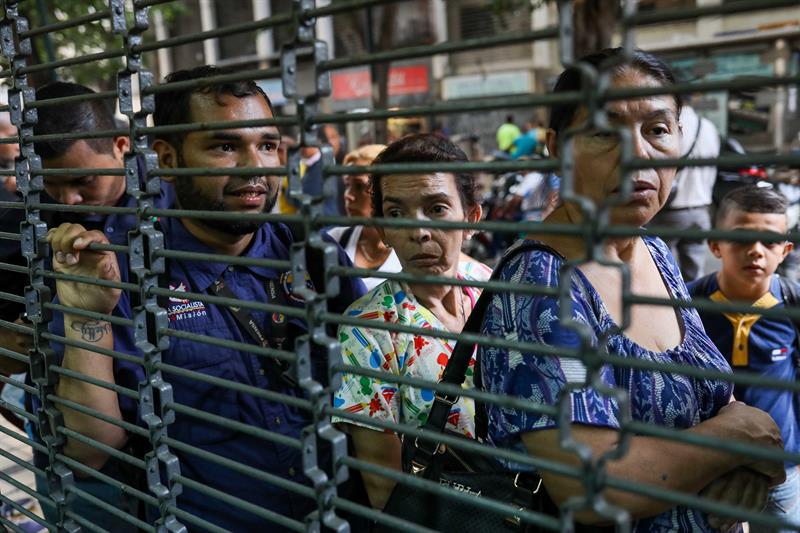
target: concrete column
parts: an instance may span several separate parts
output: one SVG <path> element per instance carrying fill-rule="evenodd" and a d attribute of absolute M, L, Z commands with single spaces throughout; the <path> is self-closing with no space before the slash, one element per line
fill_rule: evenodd
<path fill-rule="evenodd" d="M 434 32 L 435 42 L 440 43 L 448 40 L 447 5 L 445 0 L 431 0 L 429 4 L 430 8 L 429 13 Z M 435 81 L 439 81 L 445 77 L 449 68 L 449 55 L 437 55 L 432 57 L 432 76 Z"/>
<path fill-rule="evenodd" d="M 256 37 L 256 54 L 259 59 L 260 67 L 264 69 L 267 65 L 267 58 L 272 56 L 274 52 L 272 28 L 257 32 Z M 253 0 L 253 14 L 254 20 L 259 20 L 271 16 L 271 1 L 267 0 Z"/>
<path fill-rule="evenodd" d="M 335 44 L 333 18 L 332 16 L 325 16 L 327 17 L 318 18 L 316 22 L 316 38 L 327 43 L 330 58 L 335 57 Z M 332 0 L 317 0 L 317 7 L 323 7 L 330 4 Z"/>
<path fill-rule="evenodd" d="M 788 92 L 786 86 L 780 86 L 775 88 L 775 101 L 772 107 L 771 116 L 771 121 L 773 125 L 773 142 L 775 150 L 782 151 L 784 147 L 785 135 L 785 114 L 787 107 L 787 96 Z M 775 43 L 775 76 L 779 77 L 788 75 L 788 64 L 790 53 L 789 48 L 785 39 L 778 39 Z"/>
<path fill-rule="evenodd" d="M 207 31 L 217 28 L 215 8 L 213 0 L 199 0 L 199 5 L 201 24 L 201 31 Z M 218 39 L 207 39 L 203 41 L 204 56 L 206 64 L 216 64 L 219 57 L 219 48 Z"/>

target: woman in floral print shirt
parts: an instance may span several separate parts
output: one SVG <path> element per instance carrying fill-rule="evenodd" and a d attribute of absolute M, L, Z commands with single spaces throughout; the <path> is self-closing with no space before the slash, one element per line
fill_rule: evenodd
<path fill-rule="evenodd" d="M 442 284 L 410 284 L 387 280 L 350 306 L 346 314 L 376 325 L 341 325 L 339 335 L 344 362 L 349 365 L 432 382 L 439 381 L 455 342 L 433 336 L 391 331 L 379 328 L 383 324 L 394 324 L 435 331 L 460 332 L 480 293 L 477 288 Z M 343 373 L 341 386 L 334 396 L 334 407 L 358 416 L 358 420 L 333 417 L 352 434 L 356 457 L 391 468 L 401 469 L 401 442 L 398 434 L 369 424 L 371 420 L 418 426 L 424 423 L 433 400 L 433 391 L 351 373 Z M 411 219 L 423 226 L 428 221 L 474 222 L 480 219 L 481 209 L 475 198 L 475 180 L 470 174 L 428 174 L 375 176 L 373 186 L 374 211 L 376 216 Z M 484 282 L 492 274 L 488 267 L 474 261 L 465 261 L 460 251 L 468 231 L 419 227 L 411 228 L 381 228 L 384 241 L 395 250 L 405 273 Z M 463 152 L 450 142 L 438 136 L 424 134 L 406 137 L 392 144 L 376 158 L 374 165 L 405 162 L 447 162 L 468 161 Z M 447 428 L 471 438 L 474 434 L 474 403 L 463 396 L 452 408 Z M 362 472 L 371 504 L 377 508 L 383 508 L 394 485 L 390 479 Z M 464 386 L 472 387 L 471 370 Z"/>

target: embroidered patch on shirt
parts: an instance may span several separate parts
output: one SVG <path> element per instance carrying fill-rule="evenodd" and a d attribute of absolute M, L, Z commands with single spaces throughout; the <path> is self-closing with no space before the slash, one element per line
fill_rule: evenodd
<path fill-rule="evenodd" d="M 778 348 L 771 351 L 771 360 L 774 362 L 781 361 L 785 360 L 788 356 L 790 351 L 788 347 L 781 347 L 783 348 Z"/>
<path fill-rule="evenodd" d="M 207 316 L 206 308 L 204 303 L 199 301 L 193 301 L 172 296 L 168 300 L 174 304 L 167 307 L 168 316 L 170 321 L 175 321 L 203 317 Z M 169 290 L 177 292 L 187 292 L 186 284 L 182 281 L 176 285 L 169 283 Z"/>

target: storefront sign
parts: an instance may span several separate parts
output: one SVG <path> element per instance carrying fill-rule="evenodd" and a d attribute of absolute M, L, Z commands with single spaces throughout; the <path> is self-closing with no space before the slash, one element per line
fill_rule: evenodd
<path fill-rule="evenodd" d="M 394 66 L 390 68 L 388 82 L 388 94 L 390 98 L 405 95 L 428 94 L 430 90 L 429 68 L 427 64 L 418 64 L 416 65 Z M 364 68 L 333 72 L 331 76 L 332 86 L 332 99 L 337 100 L 366 100 L 371 99 L 372 89 L 370 72 L 369 68 Z"/>
<path fill-rule="evenodd" d="M 506 72 L 488 73 L 484 75 L 468 75 L 448 77 L 443 80 L 442 97 L 446 100 L 452 99 L 486 97 L 498 95 L 523 94 L 531 92 L 532 88 L 531 73 L 526 71 L 518 71 L 516 72 Z"/>

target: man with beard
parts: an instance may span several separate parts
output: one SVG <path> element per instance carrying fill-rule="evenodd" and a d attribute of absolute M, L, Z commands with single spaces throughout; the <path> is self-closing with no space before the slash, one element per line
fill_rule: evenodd
<path fill-rule="evenodd" d="M 217 219 L 207 212 L 253 214 L 269 212 L 276 201 L 280 177 L 267 174 L 278 162 L 279 131 L 273 126 L 256 126 L 158 136 L 153 145 L 162 168 L 263 168 L 265 173 L 252 176 L 165 177 L 175 185 L 178 209 L 204 211 L 196 217 L 164 217 L 160 222 L 167 249 L 196 253 L 197 260 L 168 259 L 163 283 L 173 292 L 163 303 L 170 321 L 169 347 L 162 352 L 163 372 L 173 388 L 174 403 L 181 406 L 167 432 L 184 446 L 170 446 L 180 461 L 181 475 L 186 479 L 177 507 L 203 520 L 232 531 L 281 531 L 285 523 L 270 524 L 240 507 L 205 495 L 198 485 L 300 522 L 317 506 L 312 497 L 285 489 L 288 484 L 302 489 L 311 482 L 303 473 L 301 450 L 291 444 L 311 422 L 311 413 L 293 406 L 304 396 L 286 362 L 255 353 L 252 345 L 294 355 L 296 338 L 308 331 L 301 313 L 272 313 L 253 308 L 215 305 L 198 294 L 303 308 L 303 300 L 291 290 L 291 275 L 262 264 L 245 266 L 227 258 L 289 260 L 293 236 L 283 224 Z M 156 97 L 155 125 L 270 119 L 273 115 L 269 99 L 252 80 L 161 92 Z M 108 243 L 104 234 L 74 224 L 61 226 L 49 234 L 57 272 L 125 282 L 130 279 L 126 262 L 111 252 L 88 251 L 89 243 Z M 57 389 L 58 396 L 94 409 L 113 420 L 141 423 L 136 403 L 125 395 L 63 375 Z M 95 347 L 139 356 L 132 329 L 113 326 L 108 322 L 65 313 L 63 320 L 67 337 Z M 64 305 L 127 318 L 132 316 L 131 296 L 116 289 L 58 280 L 58 295 Z M 140 364 L 127 363 L 123 372 L 113 366 L 110 358 L 85 348 L 65 347 L 62 366 L 135 391 L 145 376 Z M 135 440 L 123 427 L 62 407 L 66 427 L 118 450 Z M 69 438 L 64 452 L 91 467 L 99 468 L 109 459 L 106 451 Z M 329 302 L 330 311 L 341 312 L 365 291 L 361 280 L 341 278 L 340 297 Z M 220 72 L 211 66 L 173 73 L 166 81 L 172 83 L 208 78 Z M 205 336 L 214 346 L 180 336 L 186 333 Z M 220 466 L 220 460 L 234 461 L 244 466 L 234 469 Z M 325 359 L 312 353 L 312 366 L 325 366 Z M 190 411 L 210 413 L 212 420 L 199 420 Z M 245 424 L 263 436 L 252 436 L 240 430 Z M 340 263 L 349 264 L 345 254 L 339 249 Z M 234 390 L 219 383 L 247 386 Z"/>

